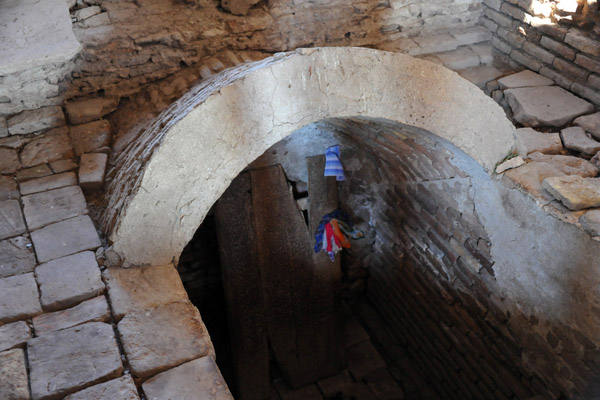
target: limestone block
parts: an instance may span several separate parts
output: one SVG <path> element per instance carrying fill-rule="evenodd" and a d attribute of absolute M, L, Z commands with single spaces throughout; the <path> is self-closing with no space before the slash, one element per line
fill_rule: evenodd
<path fill-rule="evenodd" d="M 485 42 L 487 43 L 482 43 L 471 45 L 470 48 L 478 54 L 481 64 L 490 64 L 494 61 L 493 51 L 493 47 L 491 43 Z"/>
<path fill-rule="evenodd" d="M 34 245 L 38 261 L 42 263 L 58 258 L 83 251 L 88 250 L 94 250 L 101 245 L 99 238 L 93 223 L 88 215 L 83 215 L 53 224 L 47 226 L 31 233 L 31 238 Z"/>
<path fill-rule="evenodd" d="M 545 178 L 541 186 L 550 193 L 555 198 L 568 208 L 574 211 L 589 208 L 600 207 L 600 178 L 583 178 L 574 174 L 574 176 L 554 177 Z"/>
<path fill-rule="evenodd" d="M 34 317 L 32 321 L 37 337 L 47 333 L 68 328 L 90 322 L 106 322 L 110 320 L 110 313 L 105 296 L 100 296 L 84 301 L 77 306 L 64 310 L 55 312 L 47 313 Z"/>
<path fill-rule="evenodd" d="M 93 386 L 87 389 L 77 392 L 66 397 L 64 400 L 139 400 L 136 387 L 130 375 L 126 375 L 126 376 Z"/>
<path fill-rule="evenodd" d="M 142 385 L 144 392 L 149 400 L 174 399 L 192 399 L 196 398 L 206 400 L 225 400 L 227 399 L 234 400 L 219 370 L 212 357 L 207 356 L 183 364 L 177 367 L 157 375 L 148 380 Z"/>
<path fill-rule="evenodd" d="M 22 195 L 26 195 L 64 187 L 68 186 L 77 185 L 77 178 L 74 172 L 67 172 L 65 173 L 39 178 L 24 182 L 20 184 L 20 190 Z"/>
<path fill-rule="evenodd" d="M 33 248 L 29 239 L 25 237 L 20 236 L 11 239 L 0 241 L 0 278 L 34 271 L 36 263 L 35 257 L 33 253 Z"/>
<path fill-rule="evenodd" d="M 60 173 L 68 171 L 71 171 L 77 168 L 77 164 L 74 160 L 70 159 L 64 159 L 66 160 L 62 160 L 51 162 L 50 165 L 54 173 Z"/>
<path fill-rule="evenodd" d="M 41 303 L 44 310 L 49 311 L 68 308 L 80 302 L 94 297 L 100 294 L 104 291 L 105 287 L 101 279 L 100 271 L 94 253 L 89 251 L 84 252 L 61 258 L 49 262 L 38 266 L 35 271 L 36 278 L 41 292 Z"/>
<path fill-rule="evenodd" d="M 555 85 L 551 79 L 549 79 L 530 70 L 525 70 L 518 73 L 512 74 L 497 80 L 502 90 L 514 88 L 546 86 Z"/>
<path fill-rule="evenodd" d="M 413 41 L 417 43 L 419 47 L 408 50 L 408 54 L 414 56 L 419 55 L 445 52 L 455 50 L 458 45 L 458 40 L 449 34 L 439 34 L 435 35 L 413 37 Z"/>
<path fill-rule="evenodd" d="M 178 302 L 165 305 L 152 310 L 147 310 L 128 314 L 118 323 L 118 328 L 131 371 L 135 377 L 145 378 L 166 370 L 187 361 L 214 353 L 208 334 L 197 309 L 189 303 Z"/>
<path fill-rule="evenodd" d="M 528 158 L 534 161 L 541 162 L 545 162 L 550 164 L 557 168 L 567 175 L 578 175 L 584 177 L 593 177 L 597 175 L 599 171 L 598 168 L 588 161 L 579 157 L 560 155 L 548 155 L 537 152 L 529 155 Z"/>
<path fill-rule="evenodd" d="M 5 200 L 19 199 L 20 195 L 19 191 L 17 187 L 17 183 L 13 177 L 0 175 L 0 202 L 7 201 Z"/>
<path fill-rule="evenodd" d="M 50 169 L 47 164 L 43 164 L 33 167 L 29 168 L 19 171 L 16 175 L 16 177 L 19 182 L 23 182 L 28 180 L 46 176 L 51 175 L 52 171 Z"/>
<path fill-rule="evenodd" d="M 34 140 L 27 144 L 23 149 L 21 153 L 21 161 L 24 167 L 31 167 L 36 165 L 43 164 L 53 161 L 73 157 L 73 151 L 68 134 L 69 129 L 66 127 L 62 127 L 51 130 L 42 137 Z"/>
<path fill-rule="evenodd" d="M 47 225 L 87 213 L 87 203 L 79 186 L 69 186 L 61 188 L 29 195 L 21 197 L 24 208 L 24 212 L 28 227 L 31 230 L 37 229 Z"/>
<path fill-rule="evenodd" d="M 537 87 L 532 87 L 508 89 L 504 91 L 505 96 L 510 106 L 513 111 L 515 120 L 524 125 L 533 127 L 540 126 L 562 126 L 581 115 L 593 111 L 593 105 L 557 86 L 541 86 Z"/>
<path fill-rule="evenodd" d="M 488 82 L 497 78 L 503 75 L 503 72 L 492 66 L 488 65 L 487 66 L 483 66 L 467 68 L 463 70 L 458 71 L 460 76 L 472 83 L 478 87 L 483 89 Z"/>
<path fill-rule="evenodd" d="M 47 129 L 63 126 L 65 125 L 65 120 L 63 112 L 61 108 L 57 106 L 51 106 L 29 111 L 24 111 L 17 115 L 9 118 L 7 122 L 9 133 L 13 135 L 18 134 L 26 134 L 36 132 Z"/>
<path fill-rule="evenodd" d="M 37 285 L 33 273 L 28 273 L 0 279 L 0 322 L 4 323 L 26 318 L 41 313 L 41 306 L 39 301 Z"/>
<path fill-rule="evenodd" d="M 104 184 L 104 179 L 108 158 L 107 154 L 101 153 L 93 153 L 91 154 L 84 154 L 81 156 L 79 172 L 79 180 L 81 187 L 85 190 L 93 191 L 96 190 L 101 190 Z"/>
<path fill-rule="evenodd" d="M 42 399 L 58 398 L 106 380 L 120 376 L 123 370 L 120 355 L 111 325 L 99 322 L 92 322 L 44 335 L 30 340 L 27 346 L 27 351 L 30 369 L 30 377 L 32 396 L 33 400 Z"/>
<path fill-rule="evenodd" d="M 600 210 L 592 210 L 587 212 L 582 216 L 580 217 L 579 221 L 583 229 L 591 235 L 594 236 L 600 236 Z"/>
<path fill-rule="evenodd" d="M 106 120 L 100 120 L 85 124 L 74 126 L 70 129 L 71 140 L 75 151 L 75 155 L 79 156 L 83 153 L 90 153 L 102 147 L 110 146 L 110 123 Z"/>
<path fill-rule="evenodd" d="M 560 154 L 563 150 L 561 139 L 558 133 L 545 133 L 537 131 L 531 128 L 521 128 L 516 130 L 516 144 L 518 152 L 521 156 L 525 156 L 531 153 L 538 152 L 546 154 Z"/>
<path fill-rule="evenodd" d="M 594 56 L 600 56 L 600 45 L 597 40 L 592 37 L 584 32 L 577 29 L 571 28 L 565 37 L 565 43 L 569 44 L 579 50 Z"/>
<path fill-rule="evenodd" d="M 479 55 L 468 47 L 462 47 L 453 51 L 436 54 L 437 57 L 442 61 L 444 66 L 447 68 L 454 70 L 464 69 L 470 67 L 476 66 L 480 64 Z"/>
<path fill-rule="evenodd" d="M 119 320 L 128 313 L 145 309 L 150 309 L 173 302 L 184 301 L 188 299 L 187 293 L 176 270 L 172 264 L 163 266 L 130 268 L 108 268 L 102 273 L 107 286 L 109 298 L 115 319 Z"/>
<path fill-rule="evenodd" d="M 74 101 L 70 101 L 66 103 L 66 109 L 69 119 L 72 124 L 81 124 L 93 121 L 99 119 L 115 110 L 117 108 L 119 101 L 119 97 L 111 97 L 103 98 L 99 97 L 97 98 L 93 98 Z"/>
<path fill-rule="evenodd" d="M 28 341 L 31 337 L 31 330 L 27 323 L 23 321 L 16 322 L 0 326 L 0 352 L 14 347 L 21 346 Z"/>
<path fill-rule="evenodd" d="M 8 136 L 8 130 L 6 120 L 4 117 L 0 117 L 0 138 Z"/>
<path fill-rule="evenodd" d="M 579 117 L 574 120 L 574 124 L 582 128 L 596 138 L 600 140 L 600 112 L 596 113 Z"/>
<path fill-rule="evenodd" d="M 26 229 L 18 200 L 9 200 L 0 203 L 0 240 L 19 235 L 25 232 Z"/>
<path fill-rule="evenodd" d="M 5 174 L 10 174 L 15 172 L 21 168 L 21 164 L 18 158 L 16 151 L 12 149 L 0 148 L 0 173 Z"/>
<path fill-rule="evenodd" d="M 235 15 L 246 15 L 251 7 L 256 4 L 260 0 L 221 0 L 221 6 Z"/>
<path fill-rule="evenodd" d="M 451 31 L 450 34 L 458 41 L 458 45 L 460 46 L 473 44 L 491 40 L 492 36 L 491 32 L 487 29 L 481 26 L 475 26 L 475 27 Z"/>
<path fill-rule="evenodd" d="M 565 148 L 591 155 L 595 155 L 600 149 L 600 142 L 597 141 L 589 137 L 581 127 L 569 127 L 561 131 L 560 135 L 563 141 Z"/>
<path fill-rule="evenodd" d="M 17 150 L 21 148 L 25 142 L 22 136 L 7 136 L 9 137 L 0 138 L 0 147 L 2 148 L 17 149 Z"/>
<path fill-rule="evenodd" d="M 387 368 L 386 363 L 370 341 L 364 341 L 347 348 L 346 352 L 348 367 L 353 377 L 357 380 L 361 380 L 369 373 L 382 368 Z"/>
<path fill-rule="evenodd" d="M 29 400 L 30 396 L 25 358 L 25 352 L 21 349 L 14 349 L 0 353 L 0 378 L 0 398 L 10 400 Z"/>

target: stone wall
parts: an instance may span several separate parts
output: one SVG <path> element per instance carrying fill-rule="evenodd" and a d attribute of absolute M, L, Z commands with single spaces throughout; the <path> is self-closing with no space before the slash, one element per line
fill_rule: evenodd
<path fill-rule="evenodd" d="M 494 33 L 493 43 L 499 54 L 519 65 L 537 72 L 553 80 L 559 85 L 595 103 L 600 105 L 600 36 L 598 29 L 594 30 L 587 25 L 580 27 L 575 24 L 567 24 L 563 21 L 559 23 L 549 3 L 536 0 L 485 0 L 483 6 L 484 10 L 481 23 Z"/>

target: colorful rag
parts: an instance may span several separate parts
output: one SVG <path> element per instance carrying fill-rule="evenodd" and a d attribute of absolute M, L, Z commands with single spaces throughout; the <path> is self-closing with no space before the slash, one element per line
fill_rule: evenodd
<path fill-rule="evenodd" d="M 341 230 L 338 224 L 338 220 L 336 219 L 332 219 L 329 224 L 330 224 L 333 230 L 333 233 L 337 239 L 339 239 L 342 248 L 350 248 L 351 246 L 349 240 L 344 235 Z"/>
<path fill-rule="evenodd" d="M 326 215 L 321 219 L 318 229 L 315 234 L 315 243 L 314 250 L 316 254 L 320 251 L 325 251 L 328 255 L 331 261 L 335 261 L 335 254 L 343 248 L 349 248 L 350 244 L 346 236 L 348 236 L 354 239 L 364 238 L 364 234 L 359 230 L 352 229 L 352 223 L 350 217 L 341 210 L 336 210 Z"/>
<path fill-rule="evenodd" d="M 325 229 L 325 225 L 329 223 L 332 219 L 336 219 L 343 222 L 347 225 L 351 226 L 352 224 L 350 217 L 342 211 L 338 209 L 334 210 L 334 211 L 323 216 L 315 233 L 315 241 L 314 252 L 317 253 L 323 249 L 323 245 Z"/>
<path fill-rule="evenodd" d="M 336 181 L 342 181 L 345 179 L 343 167 L 340 159 L 339 144 L 328 148 L 325 153 L 326 158 L 324 176 L 336 176 Z"/>

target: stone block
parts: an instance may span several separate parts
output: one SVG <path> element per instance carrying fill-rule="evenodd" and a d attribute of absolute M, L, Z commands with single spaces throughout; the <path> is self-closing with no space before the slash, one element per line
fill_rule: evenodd
<path fill-rule="evenodd" d="M 481 43 L 472 45 L 469 47 L 478 54 L 481 64 L 490 64 L 494 61 L 493 52 L 493 47 L 490 41 L 485 43 Z"/>
<path fill-rule="evenodd" d="M 571 28 L 566 35 L 564 41 L 568 44 L 585 53 L 595 56 L 600 56 L 600 43 L 585 32 L 577 29 Z"/>
<path fill-rule="evenodd" d="M 65 120 L 63 112 L 61 108 L 57 106 L 48 106 L 36 110 L 24 111 L 17 115 L 9 118 L 7 122 L 9 133 L 13 135 L 20 134 L 26 134 L 40 131 L 51 128 L 63 126 L 65 125 Z"/>
<path fill-rule="evenodd" d="M 600 105 L 600 91 L 594 88 L 591 88 L 585 85 L 578 82 L 574 82 L 571 87 L 571 91 L 592 102 L 597 105 Z"/>
<path fill-rule="evenodd" d="M 589 155 L 595 155 L 600 149 L 600 142 L 597 141 L 589 137 L 582 127 L 570 127 L 569 128 L 563 129 L 560 134 L 565 148 L 583 153 Z"/>
<path fill-rule="evenodd" d="M 86 7 L 78 10 L 73 13 L 73 15 L 77 21 L 82 21 L 89 18 L 102 12 L 101 8 L 97 6 L 92 6 L 90 7 Z"/>
<path fill-rule="evenodd" d="M 9 200 L 0 203 L 0 240 L 16 236 L 24 233 L 26 229 L 19 203 L 17 200 Z"/>
<path fill-rule="evenodd" d="M 551 53 L 539 46 L 526 40 L 526 42 L 524 42 L 522 47 L 524 51 L 540 60 L 545 63 L 552 64 L 555 58 L 555 56 Z"/>
<path fill-rule="evenodd" d="M 109 298 L 114 316 L 118 320 L 130 312 L 153 308 L 173 302 L 184 301 L 189 299 L 176 269 L 171 265 L 164 266 L 129 268 L 108 268 L 102 273 L 107 286 Z"/>
<path fill-rule="evenodd" d="M 197 309 L 189 303 L 178 302 L 169 304 L 150 310 L 146 310 L 126 315 L 117 325 L 132 374 L 137 377 L 144 378 L 151 376 L 186 362 L 209 354 L 214 355 L 214 351 L 208 334 Z"/>
<path fill-rule="evenodd" d="M 93 386 L 89 388 L 70 395 L 64 398 L 64 400 L 139 400 L 137 389 L 130 375 L 126 375 L 126 376 Z"/>
<path fill-rule="evenodd" d="M 510 106 L 513 111 L 515 120 L 524 125 L 533 127 L 538 126 L 562 126 L 579 116 L 590 112 L 594 109 L 593 105 L 577 97 L 563 89 L 555 86 L 543 86 L 539 87 L 518 88 L 505 90 L 504 94 Z"/>
<path fill-rule="evenodd" d="M 8 130 L 6 120 L 4 117 L 0 117 L 0 138 L 8 136 Z"/>
<path fill-rule="evenodd" d="M 33 194 L 22 197 L 22 202 L 24 206 L 24 212 L 28 227 L 32 230 L 40 228 L 47 225 L 87 213 L 87 203 L 79 186 L 69 186 L 61 188 Z"/>
<path fill-rule="evenodd" d="M 29 239 L 25 237 L 20 236 L 5 240 L 0 241 L 0 278 L 31 272 L 33 271 L 36 264 L 35 257 L 33 253 L 33 248 Z"/>
<path fill-rule="evenodd" d="M 502 40 L 497 37 L 493 37 L 492 40 L 492 45 L 499 51 L 507 55 L 511 53 L 513 49 L 511 45 Z"/>
<path fill-rule="evenodd" d="M 531 128 L 521 128 L 516 130 L 516 144 L 518 152 L 521 156 L 525 156 L 531 153 L 538 152 L 546 154 L 560 154 L 563 150 L 561 139 L 558 133 L 545 133 L 537 131 Z"/>
<path fill-rule="evenodd" d="M 148 399 L 149 400 L 174 399 L 191 399 L 196 398 L 206 400 L 223 400 L 227 399 L 234 400 L 221 374 L 212 357 L 203 357 L 184 364 L 155 376 L 143 383 L 142 387 Z"/>
<path fill-rule="evenodd" d="M 435 35 L 413 37 L 413 41 L 417 43 L 419 47 L 408 50 L 408 54 L 413 56 L 427 54 L 437 53 L 451 51 L 457 49 L 458 45 L 457 39 L 449 34 L 441 34 Z"/>
<path fill-rule="evenodd" d="M 575 211 L 590 208 L 600 207 L 600 178 L 583 178 L 574 174 L 573 176 L 551 177 L 545 179 L 542 183 L 542 187 L 569 209 Z"/>
<path fill-rule="evenodd" d="M 38 261 L 42 263 L 58 258 L 87 250 L 94 250 L 101 245 L 99 238 L 93 223 L 88 215 L 83 215 L 53 224 L 47 226 L 31 233 L 31 238 L 34 245 Z"/>
<path fill-rule="evenodd" d="M 77 179 L 75 173 L 72 172 L 62 173 L 63 174 L 52 175 L 27 181 L 20 184 L 20 190 L 22 195 L 27 195 L 70 186 L 77 185 Z"/>
<path fill-rule="evenodd" d="M 39 299 L 38 290 L 33 273 L 28 273 L 0 279 L 0 322 L 5 323 L 30 317 L 41 313 L 41 307 Z"/>
<path fill-rule="evenodd" d="M 111 137 L 110 132 L 110 123 L 106 120 L 101 120 L 75 126 L 70 129 L 71 140 L 75 151 L 75 155 L 79 156 L 84 153 L 91 153 L 100 148 L 103 147 L 109 146 Z"/>
<path fill-rule="evenodd" d="M 236 34 L 247 32 L 252 32 L 267 29 L 273 24 L 273 17 L 267 11 L 260 9 L 252 10 L 246 18 L 233 19 L 229 19 L 226 21 L 226 25 L 229 32 Z M 224 69 L 221 67 L 211 65 L 211 69 L 218 71 Z"/>
<path fill-rule="evenodd" d="M 480 88 L 485 88 L 486 84 L 490 81 L 502 76 L 503 72 L 499 70 L 492 66 L 487 65 L 485 66 L 473 67 L 465 69 L 458 71 L 459 75 L 465 79 L 471 82 Z"/>
<path fill-rule="evenodd" d="M 510 28 L 512 27 L 513 19 L 508 16 L 504 14 L 489 8 L 484 11 L 484 15 L 499 25 L 504 27 L 506 28 Z"/>
<path fill-rule="evenodd" d="M 3 202 L 7 200 L 18 199 L 20 198 L 20 194 L 17 187 L 17 183 L 13 177 L 0 175 L 0 202 Z"/>
<path fill-rule="evenodd" d="M 44 310 L 51 311 L 68 308 L 84 300 L 87 300 L 100 294 L 104 291 L 105 287 L 101 279 L 100 271 L 94 253 L 89 251 L 88 251 L 53 260 L 47 263 L 39 265 L 35 271 L 36 278 L 41 292 L 41 303 Z"/>
<path fill-rule="evenodd" d="M 354 378 L 359 381 L 363 379 L 368 374 L 379 369 L 387 368 L 387 365 L 379 353 L 370 341 L 364 341 L 346 349 L 346 356 L 350 372 Z"/>
<path fill-rule="evenodd" d="M 43 164 L 37 166 L 21 170 L 16 175 L 16 177 L 19 182 L 23 182 L 28 180 L 46 176 L 53 174 L 48 165 Z"/>
<path fill-rule="evenodd" d="M 577 67 L 572 63 L 568 61 L 564 60 L 560 58 L 556 58 L 554 61 L 553 66 L 564 74 L 571 78 L 578 80 L 585 81 L 587 77 L 591 74 L 586 70 L 582 68 Z"/>
<path fill-rule="evenodd" d="M 523 71 L 500 78 L 498 81 L 500 88 L 504 90 L 506 89 L 526 87 L 549 86 L 555 83 L 551 80 L 530 70 L 523 70 Z"/>
<path fill-rule="evenodd" d="M 582 116 L 575 119 L 573 123 L 578 126 L 582 128 L 596 138 L 600 140 L 600 112 L 596 113 Z"/>
<path fill-rule="evenodd" d="M 99 296 L 85 301 L 76 306 L 65 310 L 43 314 L 33 318 L 32 322 L 37 336 L 40 336 L 47 333 L 68 328 L 90 322 L 106 322 L 110 320 L 110 312 L 105 296 Z"/>
<path fill-rule="evenodd" d="M 85 190 L 93 191 L 94 190 L 101 190 L 104 184 L 104 178 L 107 164 L 108 156 L 102 153 L 93 153 L 91 154 L 83 154 L 81 157 L 79 172 L 79 180 L 81 187 Z"/>
<path fill-rule="evenodd" d="M 592 72 L 600 73 L 600 61 L 594 59 L 587 56 L 583 54 L 577 54 L 575 61 L 576 64 Z"/>
<path fill-rule="evenodd" d="M 74 160 L 70 159 L 66 159 L 64 160 L 60 160 L 49 163 L 54 173 L 60 173 L 68 171 L 71 171 L 77 168 L 77 164 Z"/>
<path fill-rule="evenodd" d="M 12 323 L 0 326 L 0 352 L 15 347 L 24 345 L 31 337 L 31 330 L 27 323 L 23 321 L 20 321 Z"/>
<path fill-rule="evenodd" d="M 30 379 L 32 396 L 33 400 L 55 399 L 88 387 L 100 382 L 120 376 L 123 370 L 119 351 L 111 325 L 99 322 L 93 322 L 51 333 L 32 339 L 28 342 L 27 349 L 30 371 Z"/>
<path fill-rule="evenodd" d="M 580 217 L 579 221 L 583 229 L 591 235 L 594 236 L 600 236 L 600 210 L 590 210 Z"/>
<path fill-rule="evenodd" d="M 501 163 L 496 167 L 495 171 L 498 175 L 499 174 L 508 170 L 511 169 L 517 168 L 525 164 L 525 162 L 521 156 L 517 156 Z"/>
<path fill-rule="evenodd" d="M 572 48 L 546 36 L 543 36 L 540 41 L 540 45 L 556 53 L 562 57 L 568 60 L 574 60 L 576 53 Z"/>
<path fill-rule="evenodd" d="M 532 161 L 548 163 L 557 168 L 565 174 L 568 175 L 578 175 L 584 177 L 593 177 L 597 175 L 600 170 L 590 162 L 584 159 L 578 157 L 562 155 L 548 155 L 540 153 L 533 153 L 528 156 Z"/>
<path fill-rule="evenodd" d="M 94 121 L 116 110 L 119 103 L 119 97 L 108 97 L 106 98 L 98 97 L 96 98 L 92 98 L 72 101 L 68 101 L 65 106 L 70 122 L 76 125 Z"/>
<path fill-rule="evenodd" d="M 21 163 L 19 160 L 16 150 L 12 149 L 0 148 L 0 174 L 11 174 L 17 171 L 22 168 Z"/>
<path fill-rule="evenodd" d="M 477 66 L 480 62 L 478 54 L 466 46 L 453 51 L 436 54 L 436 57 L 440 59 L 445 67 L 453 70 L 457 70 Z"/>
<path fill-rule="evenodd" d="M 45 164 L 52 161 L 73 157 L 73 151 L 68 134 L 69 128 L 63 127 L 51 130 L 43 136 L 28 143 L 23 149 L 21 153 L 21 161 L 24 167 L 30 167 L 41 164 Z"/>
<path fill-rule="evenodd" d="M 0 398 L 8 400 L 30 400 L 30 395 L 25 358 L 25 352 L 21 349 L 14 349 L 0 353 L 0 378 Z"/>
<path fill-rule="evenodd" d="M 459 46 L 461 46 L 473 44 L 491 40 L 492 36 L 491 32 L 487 29 L 483 27 L 479 26 L 474 27 L 449 32 L 457 41 Z"/>
<path fill-rule="evenodd" d="M 559 72 L 552 68 L 546 67 L 542 67 L 539 72 L 542 75 L 554 81 L 558 85 L 568 90 L 573 83 L 572 79 L 566 77 Z"/>
<path fill-rule="evenodd" d="M 519 50 L 514 50 L 510 52 L 510 56 L 512 60 L 517 62 L 532 70 L 537 72 L 541 69 L 542 65 L 537 59 Z"/>

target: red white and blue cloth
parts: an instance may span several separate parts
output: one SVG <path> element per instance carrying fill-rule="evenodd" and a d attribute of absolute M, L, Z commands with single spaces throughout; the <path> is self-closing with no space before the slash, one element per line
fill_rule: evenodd
<path fill-rule="evenodd" d="M 345 180 L 344 172 L 342 164 L 340 160 L 339 144 L 328 148 L 325 153 L 326 158 L 324 176 L 335 176 L 337 181 L 341 181 Z"/>

